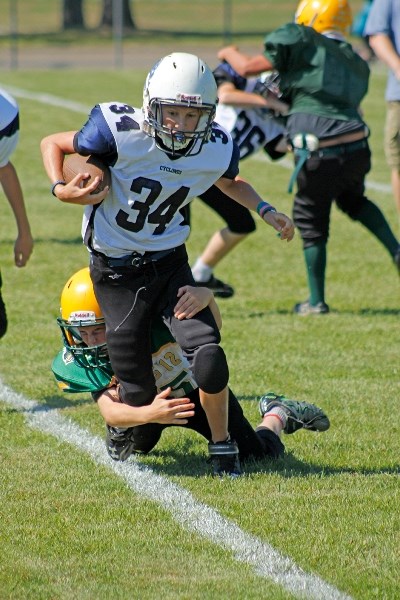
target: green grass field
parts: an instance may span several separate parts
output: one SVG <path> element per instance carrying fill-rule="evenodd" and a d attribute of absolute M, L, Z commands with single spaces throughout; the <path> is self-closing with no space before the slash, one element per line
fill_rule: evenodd
<path fill-rule="evenodd" d="M 306 319 L 290 314 L 294 303 L 306 299 L 307 291 L 300 240 L 282 244 L 271 229 L 259 222 L 257 229 L 219 268 L 216 274 L 236 286 L 236 297 L 219 303 L 223 318 L 223 345 L 230 363 L 232 385 L 250 422 L 258 424 L 257 398 L 270 389 L 319 404 L 331 417 L 331 429 L 322 435 L 303 431 L 286 437 L 287 459 L 247 465 L 246 476 L 236 481 L 211 479 L 206 461 L 206 442 L 195 435 L 178 429 L 168 430 L 153 453 L 139 461 L 146 468 L 175 484 L 249 534 L 289 557 L 307 573 L 311 573 L 358 600 L 394 600 L 399 597 L 399 410 L 399 279 L 386 251 L 360 226 L 351 222 L 333 208 L 326 295 L 333 312 L 329 316 Z M 179 524 L 170 510 L 132 490 L 107 464 L 99 464 L 77 447 L 29 426 L 24 414 L 6 401 L 4 389 L 0 402 L 0 599 L 62 600 L 154 599 L 162 595 L 164 599 L 287 599 L 296 597 L 223 547 Z M 0 262 L 10 323 L 8 333 L 0 343 L 0 377 L 4 384 L 51 412 L 56 411 L 93 435 L 103 437 L 105 428 L 93 402 L 85 395 L 60 395 L 49 366 L 62 341 L 56 324 L 61 290 L 69 275 L 88 263 L 88 255 L 80 240 L 81 208 L 62 204 L 51 196 L 39 153 L 40 138 L 52 132 L 80 128 L 86 114 L 20 97 L 22 134 L 14 162 L 20 174 L 36 244 L 28 267 L 18 271 L 13 264 L 14 221 L 3 194 L 0 227 Z M 111 72 L 100 78 L 100 72 L 3 72 L 1 84 L 75 101 L 89 107 L 98 102 L 117 98 L 140 106 L 144 72 Z M 389 174 L 382 152 L 384 70 L 375 70 L 363 109 L 371 128 L 374 163 L 368 182 L 389 185 Z M 241 172 L 269 200 L 290 215 L 292 199 L 286 191 L 290 170 L 257 157 L 243 163 Z M 193 206 L 193 230 L 187 245 L 192 261 L 213 230 L 222 223 L 197 200 Z M 368 195 L 379 203 L 396 232 L 399 228 L 391 193 L 370 190 Z"/>

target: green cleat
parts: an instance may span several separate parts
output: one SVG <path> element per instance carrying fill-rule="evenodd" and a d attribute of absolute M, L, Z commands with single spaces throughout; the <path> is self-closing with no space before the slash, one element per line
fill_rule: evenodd
<path fill-rule="evenodd" d="M 268 392 L 267 394 L 261 397 L 259 404 L 260 413 L 262 417 L 274 407 L 279 407 L 284 410 L 287 416 L 287 422 L 284 431 L 287 434 L 291 434 L 302 428 L 314 431 L 326 431 L 330 426 L 329 419 L 321 409 L 313 404 L 306 402 L 302 402 L 289 399 L 282 395 L 278 395 L 272 392 Z"/>

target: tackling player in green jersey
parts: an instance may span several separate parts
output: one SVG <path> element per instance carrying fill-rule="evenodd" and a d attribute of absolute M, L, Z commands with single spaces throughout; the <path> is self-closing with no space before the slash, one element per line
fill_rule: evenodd
<path fill-rule="evenodd" d="M 106 423 L 108 453 L 115 460 L 125 460 L 133 453 L 147 453 L 152 450 L 159 440 L 164 428 L 173 425 L 187 427 L 197 432 L 210 442 L 211 434 L 205 413 L 199 398 L 199 389 L 193 377 L 190 364 L 160 316 L 153 321 L 151 335 L 153 370 L 158 393 L 150 404 L 142 406 L 132 406 L 121 402 L 118 390 L 118 382 L 113 374 L 105 341 L 105 323 L 95 296 L 88 268 L 84 268 L 73 275 L 67 282 L 61 295 L 61 315 L 58 321 L 62 334 L 64 346 L 54 359 L 52 369 L 61 391 L 72 393 L 81 392 L 91 392 Z M 251 457 L 258 459 L 266 457 L 277 458 L 284 455 L 284 446 L 280 438 L 282 431 L 289 434 L 303 428 L 315 431 L 326 431 L 329 427 L 329 419 L 321 409 L 310 403 L 294 401 L 270 392 L 260 399 L 260 411 L 262 420 L 255 430 L 246 419 L 239 402 L 230 390 L 228 416 L 230 428 L 238 446 L 241 461 Z M 175 317 L 179 319 L 189 319 L 205 307 L 209 305 L 218 326 L 221 327 L 221 317 L 211 289 L 199 287 L 186 286 L 180 289 L 175 308 Z M 214 474 L 221 474 L 221 454 L 218 448 L 218 463 L 214 468 Z M 231 476 L 238 476 L 241 472 L 238 460 L 236 470 L 229 468 L 226 472 Z M 212 460 L 212 442 L 210 454 Z"/>

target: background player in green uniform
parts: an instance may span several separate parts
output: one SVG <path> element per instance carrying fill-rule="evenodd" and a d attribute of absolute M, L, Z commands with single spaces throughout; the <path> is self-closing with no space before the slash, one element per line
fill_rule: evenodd
<path fill-rule="evenodd" d="M 148 453 L 158 442 L 164 428 L 173 425 L 180 425 L 194 430 L 210 441 L 211 434 L 205 413 L 200 403 L 198 386 L 194 380 L 190 366 L 181 349 L 160 317 L 153 322 L 151 334 L 153 369 L 158 393 L 151 404 L 137 407 L 121 403 L 118 391 L 118 384 L 112 372 L 105 342 L 105 327 L 103 318 L 95 297 L 88 269 L 84 268 L 73 275 L 66 283 L 61 298 L 61 317 L 57 320 L 63 335 L 64 347 L 53 360 L 52 369 L 59 386 L 65 392 L 91 392 L 106 423 L 107 437 L 107 450 L 114 460 L 125 460 L 133 453 Z M 241 406 L 230 390 L 229 397 L 229 422 L 232 435 L 237 442 L 241 459 L 270 457 L 277 458 L 284 454 L 284 446 L 280 438 L 282 431 L 289 434 L 303 428 L 315 431 L 324 431 L 329 428 L 329 420 L 321 409 L 310 403 L 294 401 L 272 393 L 267 394 L 260 399 L 261 422 L 255 431 L 244 416 Z M 206 306 L 210 307 L 218 326 L 221 327 L 221 317 L 211 289 L 199 287 L 186 286 L 180 290 L 175 309 L 175 316 L 179 319 L 189 319 Z M 236 474 L 229 471 L 230 475 L 240 474 L 239 467 Z"/>
<path fill-rule="evenodd" d="M 371 167 L 371 154 L 368 143 L 369 129 L 359 113 L 359 106 L 368 89 L 369 66 L 344 39 L 353 18 L 347 0 L 302 0 L 297 9 L 294 23 L 286 24 L 267 35 L 264 42 L 264 54 L 250 57 L 240 52 L 233 45 L 219 51 L 219 59 L 227 61 L 244 78 L 273 68 L 280 74 L 280 89 L 285 100 L 290 106 L 286 122 L 287 133 L 293 147 L 296 165 L 297 191 L 294 199 L 293 220 L 302 237 L 310 298 L 295 305 L 294 312 L 301 315 L 329 313 L 329 307 L 325 301 L 325 278 L 331 207 L 333 202 L 352 219 L 361 223 L 383 244 L 400 271 L 399 244 L 381 210 L 365 196 L 365 178 Z"/>

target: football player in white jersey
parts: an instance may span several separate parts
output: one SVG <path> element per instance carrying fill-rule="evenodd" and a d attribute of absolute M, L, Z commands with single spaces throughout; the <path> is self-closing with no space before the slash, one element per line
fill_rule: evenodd
<path fill-rule="evenodd" d="M 208 66 L 196 56 L 185 53 L 174 53 L 163 58 L 152 68 L 145 82 L 142 108 L 135 108 L 123 102 L 112 102 L 95 105 L 81 130 L 50 135 L 42 140 L 41 147 L 44 165 L 52 184 L 52 192 L 63 202 L 86 205 L 82 229 L 83 238 L 91 254 L 90 270 L 96 296 L 105 319 L 108 350 L 113 370 L 120 384 L 121 402 L 135 406 L 148 405 L 155 396 L 156 388 L 152 368 L 150 337 L 151 320 L 160 312 L 167 321 L 175 338 L 192 363 L 194 376 L 199 386 L 201 403 L 207 416 L 211 432 L 209 451 L 215 463 L 221 458 L 221 471 L 228 472 L 227 459 L 231 459 L 231 472 L 239 471 L 237 444 L 230 437 L 228 429 L 228 366 L 214 318 L 208 306 L 190 320 L 179 320 L 173 314 L 179 288 L 195 284 L 188 261 L 185 242 L 190 232 L 183 213 L 184 206 L 214 184 L 232 199 L 255 211 L 280 234 L 282 240 L 290 241 L 295 236 L 292 220 L 264 201 L 250 185 L 238 176 L 238 150 L 230 135 L 213 121 L 217 102 L 217 90 L 214 77 Z M 75 152 L 85 155 L 94 154 L 111 168 L 111 189 L 93 194 L 99 182 L 97 178 L 83 189 L 80 185 L 86 173 L 79 174 L 67 184 L 62 179 L 64 155 Z"/>
<path fill-rule="evenodd" d="M 263 73 L 259 78 L 242 78 L 228 63 L 222 62 L 213 71 L 217 83 L 219 102 L 217 107 L 215 120 L 227 130 L 239 147 L 241 160 L 246 158 L 262 150 L 274 161 L 283 157 L 288 150 L 288 146 L 282 118 L 287 112 L 288 106 L 283 100 L 279 91 L 278 76 L 276 72 Z M 227 254 L 256 229 L 256 224 L 249 210 L 238 204 L 233 204 L 215 185 L 200 196 L 201 200 L 219 215 L 227 225 L 213 234 L 192 267 L 192 272 L 196 282 L 211 289 L 216 297 L 228 298 L 234 295 L 234 287 L 214 277 L 214 269 Z"/>
<path fill-rule="evenodd" d="M 14 247 L 14 262 L 17 267 L 25 266 L 32 252 L 33 246 L 33 241 L 19 178 L 15 168 L 10 159 L 17 146 L 19 137 L 19 109 L 16 100 L 4 90 L 0 89 L 0 184 L 13 212 L 18 232 Z M 1 293 L 2 280 L 0 272 L 0 338 L 5 335 L 8 323 L 5 305 Z"/>

